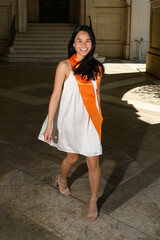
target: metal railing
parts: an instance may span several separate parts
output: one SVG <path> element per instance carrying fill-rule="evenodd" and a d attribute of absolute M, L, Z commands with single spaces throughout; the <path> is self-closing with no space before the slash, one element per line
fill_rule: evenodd
<path fill-rule="evenodd" d="M 16 32 L 15 23 L 16 15 L 14 15 L 14 16 L 10 30 L 10 37 L 9 46 L 12 47 L 14 43 Z"/>

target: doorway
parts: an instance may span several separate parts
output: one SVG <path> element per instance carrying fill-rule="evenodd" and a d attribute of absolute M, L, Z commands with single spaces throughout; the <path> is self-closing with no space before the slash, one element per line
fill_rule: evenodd
<path fill-rule="evenodd" d="M 68 23 L 69 21 L 70 11 L 69 0 L 39 0 L 39 20 L 40 22 L 57 23 Z"/>

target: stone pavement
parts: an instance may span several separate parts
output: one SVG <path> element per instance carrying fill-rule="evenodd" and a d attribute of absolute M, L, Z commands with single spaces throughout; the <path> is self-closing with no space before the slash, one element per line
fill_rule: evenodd
<path fill-rule="evenodd" d="M 101 100 L 104 119 L 102 140 L 103 148 L 103 154 L 100 158 L 101 170 L 101 178 L 98 203 L 100 214 L 96 222 L 91 224 L 86 221 L 87 204 L 90 196 L 87 168 L 84 156 L 80 156 L 79 161 L 71 170 L 68 181 L 72 191 L 72 197 L 64 197 L 54 186 L 55 176 L 60 169 L 60 164 L 65 154 L 37 140 L 42 123 L 47 113 L 49 97 L 52 91 L 54 75 L 56 65 L 50 64 L 23 64 L 18 63 L 14 64 L 2 63 L 0 65 L 0 157 L 0 240 L 63 240 L 88 240 L 92 239 L 109 240 L 151 240 L 160 239 L 160 138 L 160 116 L 159 112 L 160 102 L 159 82 L 146 74 L 144 64 L 133 63 L 125 61 L 109 61 L 104 64 L 105 68 L 105 74 L 102 81 L 101 90 Z"/>

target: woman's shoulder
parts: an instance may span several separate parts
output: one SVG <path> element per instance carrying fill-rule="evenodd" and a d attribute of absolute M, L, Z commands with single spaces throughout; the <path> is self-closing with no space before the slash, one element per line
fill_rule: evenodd
<path fill-rule="evenodd" d="M 61 61 L 60 61 L 57 67 L 58 68 L 62 70 L 69 70 L 70 69 L 70 65 L 68 60 L 66 59 Z"/>
<path fill-rule="evenodd" d="M 68 60 L 64 60 L 60 61 L 57 67 L 56 73 L 57 71 L 57 73 L 62 75 L 63 74 L 65 79 L 68 78 L 68 77 L 70 73 L 70 65 Z"/>

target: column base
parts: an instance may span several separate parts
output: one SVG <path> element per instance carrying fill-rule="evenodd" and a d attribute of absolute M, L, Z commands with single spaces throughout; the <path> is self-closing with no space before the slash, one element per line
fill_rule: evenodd
<path fill-rule="evenodd" d="M 131 59 L 130 58 L 130 45 L 125 45 L 123 48 L 123 58 L 127 60 Z"/>

